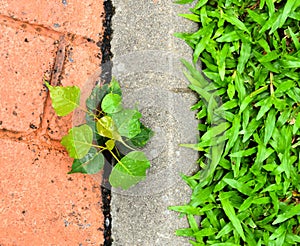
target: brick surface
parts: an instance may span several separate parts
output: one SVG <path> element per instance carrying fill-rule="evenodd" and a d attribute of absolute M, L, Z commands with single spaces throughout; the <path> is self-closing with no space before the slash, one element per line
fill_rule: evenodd
<path fill-rule="evenodd" d="M 91 0 L 87 0 L 83 1 L 79 0 L 53 0 L 49 1 L 45 0 L 33 0 L 29 1 L 23 0 L 24 1 L 14 0 L 1 0 L 0 5 L 0 14 L 6 15 L 26 22 L 43 25 L 43 26 L 62 32 L 69 32 L 88 37 L 96 41 L 98 41 L 100 34 L 102 31 L 102 21 L 103 9 L 99 1 Z"/>
<path fill-rule="evenodd" d="M 99 47 L 96 46 L 96 44 L 87 44 L 80 46 L 74 46 L 70 45 L 67 49 L 66 55 L 66 59 L 64 69 L 62 76 L 61 82 L 63 86 L 69 86 L 76 85 L 80 87 L 82 94 L 82 106 L 84 106 L 84 103 L 87 96 L 89 96 L 97 78 L 95 75 L 99 75 L 100 66 L 101 60 L 99 56 Z M 71 114 L 65 117 L 60 117 L 56 116 L 54 110 L 50 109 L 46 117 L 48 118 L 49 122 L 47 132 L 51 139 L 60 140 L 63 135 L 67 134 L 69 128 L 73 125 L 77 125 L 83 122 L 84 118 L 84 114 L 77 111 L 76 114 Z"/>
<path fill-rule="evenodd" d="M 45 88 L 43 86 L 43 78 L 45 74 L 49 73 L 54 60 L 55 48 L 51 39 L 19 29 L 12 28 L 4 25 L 0 25 L 0 55 L 1 65 L 0 88 L 0 129 L 4 129 L 19 132 L 32 131 L 40 126 L 40 118 L 42 117 L 44 104 L 46 96 Z"/>
<path fill-rule="evenodd" d="M 0 200 L 0 245 L 68 245 L 72 246 L 77 245 L 99 245 L 103 242 L 102 228 L 103 215 L 101 211 L 101 206 L 100 187 L 98 181 L 91 176 L 87 176 L 79 174 L 67 175 L 69 168 L 66 164 L 71 162 L 64 152 L 60 152 L 52 149 L 6 140 L 0 140 L 0 191 L 1 195 Z"/>
<path fill-rule="evenodd" d="M 77 113 L 66 117 L 57 117 L 52 108 L 49 96 L 44 85 L 44 77 L 52 83 L 66 85 L 78 85 L 85 93 L 83 101 L 92 89 L 96 79 L 94 74 L 99 74 L 99 67 L 101 60 L 100 49 L 97 45 L 102 29 L 103 1 L 93 0 L 81 1 L 77 0 L 29 1 L 1 0 L 0 5 L 0 109 L 0 246 L 15 245 L 19 246 L 62 245 L 103 245 L 103 214 L 101 210 L 101 193 L 100 186 L 102 179 L 101 173 L 96 176 L 89 176 L 78 174 L 66 175 L 73 163 L 59 142 L 61 138 L 73 124 L 79 124 L 84 116 Z"/>

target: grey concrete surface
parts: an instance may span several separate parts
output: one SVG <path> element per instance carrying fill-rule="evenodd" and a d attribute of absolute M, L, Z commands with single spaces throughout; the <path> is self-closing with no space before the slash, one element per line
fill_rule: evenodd
<path fill-rule="evenodd" d="M 127 0 L 113 0 L 115 11 L 112 28 L 113 28 L 112 51 L 114 55 L 113 62 L 113 74 L 119 81 L 122 87 L 125 102 L 125 106 L 131 107 L 135 105 L 142 111 L 144 123 L 155 131 L 155 135 L 145 149 L 147 155 L 150 159 L 152 165 L 147 174 L 146 180 L 126 191 L 112 189 L 112 234 L 114 246 L 180 246 L 189 245 L 188 239 L 177 237 L 174 233 L 177 228 L 187 227 L 187 222 L 185 218 L 179 218 L 177 213 L 168 210 L 168 206 L 186 204 L 190 198 L 190 188 L 180 179 L 180 173 L 189 174 L 196 170 L 197 152 L 180 147 L 179 143 L 195 143 L 197 139 L 197 123 L 193 113 L 189 109 L 196 99 L 194 94 L 186 90 L 188 83 L 182 74 L 183 67 L 180 62 L 181 57 L 191 61 L 192 50 L 182 41 L 172 36 L 176 32 L 185 32 L 194 31 L 196 27 L 193 23 L 177 16 L 178 13 L 188 13 L 189 6 L 176 5 L 170 0 L 141 0 L 137 1 Z"/>

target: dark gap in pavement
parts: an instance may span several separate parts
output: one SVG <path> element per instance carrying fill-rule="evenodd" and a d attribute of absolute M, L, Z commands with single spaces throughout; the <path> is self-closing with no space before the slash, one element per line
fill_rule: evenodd
<path fill-rule="evenodd" d="M 103 22 L 104 30 L 104 35 L 102 40 L 96 44 L 101 48 L 102 57 L 101 68 L 101 83 L 110 83 L 112 76 L 112 63 L 111 58 L 112 60 L 113 55 L 111 51 L 111 43 L 112 35 L 113 31 L 111 25 L 112 17 L 114 13 L 114 8 L 111 0 L 104 0 L 104 4 L 105 18 Z M 111 186 L 109 182 L 109 176 L 112 169 L 112 165 L 107 161 L 106 161 L 103 170 L 103 177 L 101 186 L 102 198 L 102 209 L 104 217 L 104 246 L 112 246 L 111 227 L 112 220 L 111 213 Z M 106 160 L 111 160 L 113 158 L 110 156 L 105 156 Z"/>

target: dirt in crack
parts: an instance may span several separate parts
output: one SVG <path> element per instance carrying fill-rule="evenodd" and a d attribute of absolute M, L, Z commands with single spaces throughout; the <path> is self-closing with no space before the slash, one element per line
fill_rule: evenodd
<path fill-rule="evenodd" d="M 112 76 L 112 62 L 111 60 L 113 56 L 111 50 L 111 46 L 112 30 L 111 23 L 112 17 L 114 13 L 114 8 L 111 0 L 104 1 L 105 18 L 103 22 L 104 29 L 104 33 L 103 40 L 97 44 L 101 49 L 102 56 L 101 69 L 101 83 L 110 83 Z M 104 166 L 103 178 L 101 187 L 102 197 L 102 209 L 104 217 L 104 246 L 112 246 L 111 227 L 112 222 L 111 211 L 111 186 L 109 182 L 109 176 L 113 167 L 110 163 L 106 162 Z M 113 157 L 106 156 L 107 160 L 111 159 Z"/>
<path fill-rule="evenodd" d="M 102 57 L 101 66 L 102 71 L 101 72 L 101 80 L 107 83 L 111 82 L 112 76 L 112 63 L 111 58 L 112 60 L 113 55 L 111 51 L 111 40 L 113 31 L 111 25 L 112 20 L 112 16 L 114 15 L 115 10 L 112 4 L 111 0 L 104 1 L 105 18 L 103 22 L 104 30 L 104 32 L 103 39 L 96 44 L 101 48 Z"/>

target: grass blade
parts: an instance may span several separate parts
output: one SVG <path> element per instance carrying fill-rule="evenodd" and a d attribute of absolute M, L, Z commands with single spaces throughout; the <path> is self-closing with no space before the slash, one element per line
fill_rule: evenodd
<path fill-rule="evenodd" d="M 221 193 L 219 196 L 222 206 L 223 209 L 225 213 L 228 218 L 232 223 L 234 227 L 238 233 L 244 241 L 246 240 L 242 226 L 240 221 L 236 215 L 233 207 L 229 201 L 229 200 L 225 194 L 226 193 Z"/>
<path fill-rule="evenodd" d="M 274 225 L 285 221 L 297 215 L 298 217 L 300 214 L 300 204 L 297 204 L 299 205 L 289 207 L 289 209 L 282 214 L 278 215 L 277 219 L 272 223 Z"/>

